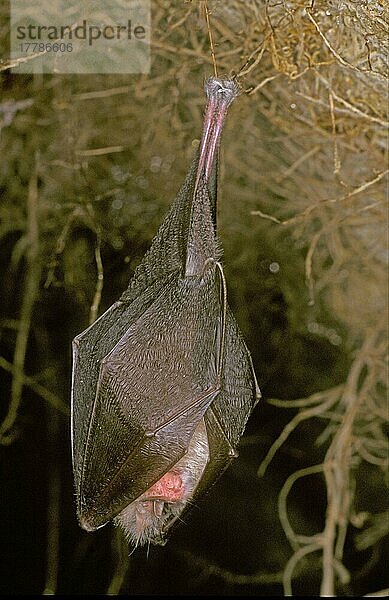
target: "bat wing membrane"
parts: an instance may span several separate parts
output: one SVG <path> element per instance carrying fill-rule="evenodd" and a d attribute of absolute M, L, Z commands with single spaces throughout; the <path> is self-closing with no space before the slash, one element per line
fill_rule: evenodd
<path fill-rule="evenodd" d="M 223 357 L 220 386 L 220 391 L 215 397 L 205 414 L 205 422 L 207 430 L 210 457 L 200 482 L 196 490 L 194 498 L 198 498 L 216 481 L 237 455 L 236 447 L 243 432 L 248 418 L 252 410 L 260 398 L 260 394 L 250 355 L 238 326 L 227 305 L 226 315 L 225 336 L 223 348 Z"/>
<path fill-rule="evenodd" d="M 208 188 L 200 181 L 198 189 L 194 189 L 197 161 L 196 156 L 184 184 L 150 248 L 121 298 L 92 325 L 75 339 L 72 393 L 72 449 L 80 521 L 84 528 L 92 530 L 103 525 L 144 492 L 173 466 L 186 452 L 196 426 L 203 417 L 207 430 L 210 458 L 196 492 L 197 497 L 218 478 L 236 454 L 235 449 L 259 393 L 249 353 L 236 323 L 227 306 L 224 276 L 220 265 L 216 261 L 218 250 L 215 239 L 217 166 L 213 168 Z"/>
<path fill-rule="evenodd" d="M 95 400 L 101 360 L 109 353 L 126 331 L 131 323 L 137 320 L 142 313 L 150 306 L 157 296 L 161 294 L 164 287 L 172 279 L 172 275 L 167 280 L 154 283 L 144 289 L 142 293 L 131 302 L 118 301 L 87 329 L 75 338 L 73 345 L 72 402 L 72 443 L 73 465 L 77 491 L 79 490 L 82 464 L 90 420 Z"/>
<path fill-rule="evenodd" d="M 218 331 L 223 325 L 223 310 L 215 264 L 210 263 L 203 277 L 178 279 L 165 287 L 153 304 L 130 326 L 114 347 L 102 361 L 96 388 L 96 396 L 87 433 L 80 479 L 79 504 L 79 517 L 85 528 L 93 529 L 102 525 L 113 517 L 129 503 L 144 492 L 179 460 L 186 452 L 195 428 L 220 391 L 220 377 L 218 366 L 222 336 Z"/>

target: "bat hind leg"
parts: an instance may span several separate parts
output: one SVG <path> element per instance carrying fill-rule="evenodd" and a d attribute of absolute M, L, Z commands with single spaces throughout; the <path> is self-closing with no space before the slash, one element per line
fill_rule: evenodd
<path fill-rule="evenodd" d="M 202 476 L 209 459 L 209 448 L 206 428 L 203 418 L 193 433 L 187 453 L 166 473 L 143 494 L 122 510 L 114 520 L 114 523 L 122 528 L 128 541 L 135 546 L 140 546 L 150 543 L 164 545 L 164 533 L 180 515 L 185 507 L 189 503 Z"/>

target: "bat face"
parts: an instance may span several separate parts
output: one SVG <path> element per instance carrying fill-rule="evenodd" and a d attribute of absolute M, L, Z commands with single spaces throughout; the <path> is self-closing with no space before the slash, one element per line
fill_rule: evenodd
<path fill-rule="evenodd" d="M 151 246 L 122 297 L 94 323 L 74 340 L 72 396 L 72 447 L 78 518 L 83 528 L 91 532 L 112 520 L 123 528 L 129 540 L 136 545 L 147 543 L 164 543 L 166 533 L 180 517 L 182 512 L 218 478 L 236 454 L 235 449 L 259 393 L 249 353 L 227 304 L 225 279 L 219 259 L 219 248 L 215 231 L 216 199 L 216 171 L 215 158 L 223 122 L 229 105 L 237 94 L 234 82 L 212 79 L 207 84 L 208 101 L 201 144 L 182 188 Z"/>
<path fill-rule="evenodd" d="M 151 542 L 155 544 L 165 544 L 163 534 L 179 517 L 195 492 L 197 486 L 203 474 L 209 458 L 209 450 L 207 434 L 203 418 L 196 429 L 190 441 L 187 453 L 167 473 L 142 495 L 126 507 L 114 520 L 115 524 L 121 526 L 130 542 L 136 546 Z"/>

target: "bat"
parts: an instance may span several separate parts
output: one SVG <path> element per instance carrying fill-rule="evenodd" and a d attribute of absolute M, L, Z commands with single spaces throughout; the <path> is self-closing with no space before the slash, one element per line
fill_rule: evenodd
<path fill-rule="evenodd" d="M 250 414 L 260 396 L 251 358 L 241 333 L 227 303 L 226 283 L 220 258 L 221 251 L 216 232 L 218 150 L 221 132 L 228 108 L 239 92 L 233 80 L 212 78 L 205 85 L 207 99 L 202 138 L 182 187 L 151 245 L 121 298 L 73 341 L 72 403 L 71 420 L 73 469 L 79 522 L 86 531 L 93 531 L 112 521 L 123 529 L 128 540 L 136 546 L 148 543 L 164 545 L 168 533 L 181 516 L 218 478 L 237 455 L 236 448 Z"/>

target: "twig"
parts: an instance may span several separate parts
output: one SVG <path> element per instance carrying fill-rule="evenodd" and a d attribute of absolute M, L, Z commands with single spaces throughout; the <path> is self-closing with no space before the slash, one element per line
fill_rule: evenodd
<path fill-rule="evenodd" d="M 267 44 L 267 40 L 268 36 L 267 36 L 262 43 L 262 46 L 258 46 L 250 55 L 244 64 L 238 72 L 236 77 L 240 78 L 247 74 L 251 72 L 251 70 L 257 66 L 261 60 L 263 56 Z M 257 57 L 252 61 L 253 57 L 258 53 Z"/>
<path fill-rule="evenodd" d="M 64 403 L 62 399 L 57 396 L 40 384 L 30 377 L 23 373 L 23 385 L 28 386 L 32 390 L 50 405 L 67 417 L 70 413 L 68 406 Z M 7 360 L 0 356 L 0 367 L 11 374 L 15 374 L 15 368 L 13 364 L 8 362 Z"/>
<path fill-rule="evenodd" d="M 127 94 L 133 90 L 133 85 L 125 85 L 127 86 L 122 86 L 101 90 L 86 92 L 77 93 L 72 96 L 75 100 L 86 100 L 100 98 L 104 98 L 111 97 L 115 95 Z"/>
<path fill-rule="evenodd" d="M 284 594 L 286 596 L 292 596 L 292 589 L 291 582 L 294 570 L 298 562 L 306 555 L 320 550 L 320 545 L 316 543 L 302 547 L 294 553 L 288 562 L 285 568 L 283 576 Z"/>
<path fill-rule="evenodd" d="M 40 56 L 46 55 L 50 51 L 45 49 L 45 50 L 23 56 L 9 61 L 4 65 L 0 65 L 0 72 L 16 67 L 20 64 L 23 64 L 32 60 Z M 69 31 L 69 34 L 74 31 L 79 24 L 79 23 L 75 22 L 71 27 Z M 51 39 L 51 43 L 63 41 L 64 37 L 60 38 Z"/>
<path fill-rule="evenodd" d="M 340 394 L 343 388 L 343 384 L 332 388 L 328 390 L 317 392 L 306 398 L 299 399 L 295 400 L 290 400 L 268 399 L 267 402 L 275 406 L 283 408 L 301 408 L 301 407 L 305 408 L 310 405 L 314 405 L 320 403 L 322 403 L 325 397 L 333 396 L 340 397 Z"/>
<path fill-rule="evenodd" d="M 45 587 L 42 595 L 56 595 L 58 582 L 60 542 L 60 533 L 61 519 L 60 515 L 61 493 L 61 478 L 59 464 L 56 454 L 58 440 L 60 433 L 58 414 L 50 414 L 47 420 L 47 430 L 49 442 L 49 455 L 47 464 L 49 477 L 48 482 L 47 530 L 46 557 L 46 570 Z"/>
<path fill-rule="evenodd" d="M 263 87 L 268 83 L 283 75 L 282 73 L 278 73 L 277 75 L 271 76 L 268 77 L 263 80 L 252 89 L 247 92 L 249 96 L 255 93 Z"/>
<path fill-rule="evenodd" d="M 41 265 L 39 259 L 39 232 L 38 223 L 39 219 L 38 182 L 36 164 L 29 181 L 27 201 L 27 229 L 26 233 L 28 244 L 26 259 L 26 277 L 19 321 L 19 326 L 15 346 L 13 361 L 13 376 L 11 392 L 11 398 L 7 414 L 0 426 L 0 443 L 9 444 L 12 438 L 11 431 L 17 418 L 22 396 L 24 381 L 24 365 L 31 324 L 32 311 L 38 294 L 41 272 Z"/>
<path fill-rule="evenodd" d="M 282 221 L 271 215 L 264 213 L 263 212 L 259 210 L 254 210 L 256 211 L 250 211 L 250 214 L 254 216 L 259 216 L 262 218 L 269 220 L 278 224 L 282 224 Z"/>
<path fill-rule="evenodd" d="M 290 492 L 295 483 L 301 478 L 323 472 L 323 463 L 298 470 L 290 475 L 284 484 L 279 495 L 278 502 L 278 511 L 281 523 L 285 533 L 293 549 L 296 551 L 301 543 L 312 543 L 315 539 L 315 543 L 318 543 L 317 539 L 318 535 L 312 536 L 300 536 L 295 533 L 289 521 L 287 507 L 287 500 Z"/>
<path fill-rule="evenodd" d="M 314 204 L 309 205 L 305 210 L 291 218 L 284 221 L 277 221 L 281 224 L 285 225 L 289 225 L 301 219 L 305 219 L 311 212 L 317 208 L 324 206 L 328 204 L 333 204 L 343 202 L 356 195 L 364 191 L 373 185 L 377 183 L 382 179 L 389 173 L 389 168 L 377 174 L 373 179 L 372 179 L 362 184 L 350 192 L 339 197 L 334 198 L 330 198 L 324 199 Z M 273 216 L 272 219 L 276 219 Z"/>
<path fill-rule="evenodd" d="M 58 237 L 55 250 L 51 259 L 49 268 L 44 287 L 47 288 L 52 284 L 55 278 L 55 270 L 57 266 L 59 261 L 59 257 L 62 253 L 65 247 L 66 241 L 75 220 L 83 216 L 83 210 L 78 206 L 70 213 L 61 233 Z"/>
<path fill-rule="evenodd" d="M 129 566 L 128 546 L 120 529 L 119 528 L 115 528 L 112 533 L 112 543 L 115 561 L 115 570 L 108 587 L 106 595 L 118 595 L 123 585 Z"/>
<path fill-rule="evenodd" d="M 75 153 L 77 156 L 84 157 L 100 156 L 102 155 L 123 152 L 127 148 L 124 146 L 112 146 L 110 147 L 105 147 L 93 149 L 85 150 L 76 150 Z"/>
<path fill-rule="evenodd" d="M 183 555 L 187 561 L 189 566 L 201 569 L 202 573 L 199 575 L 204 578 L 217 577 L 226 582 L 226 583 L 238 585 L 269 584 L 282 583 L 283 571 L 275 572 L 266 572 L 260 571 L 250 574 L 246 574 L 236 573 L 226 569 L 216 564 L 212 564 L 209 560 L 197 555 L 190 551 L 185 550 L 180 552 L 181 557 Z"/>
<path fill-rule="evenodd" d="M 170 53 L 176 54 L 180 54 L 193 57 L 200 58 L 205 62 L 213 65 L 212 57 L 209 57 L 206 55 L 190 48 L 173 46 L 157 41 L 151 41 L 151 45 L 161 50 L 164 50 Z M 219 65 L 225 68 L 229 68 L 229 65 L 220 61 L 220 55 L 218 58 Z"/>
<path fill-rule="evenodd" d="M 277 451 L 297 426 L 303 421 L 312 417 L 319 416 L 321 412 L 328 410 L 339 398 L 335 395 L 334 395 L 318 406 L 314 406 L 298 413 L 285 427 L 277 439 L 270 448 L 265 458 L 260 465 L 258 472 L 259 477 L 265 474 L 267 468 Z"/>
<path fill-rule="evenodd" d="M 90 309 L 89 324 L 92 324 L 96 319 L 100 303 L 104 280 L 104 273 L 102 261 L 101 256 L 101 242 L 100 237 L 98 234 L 95 250 L 95 256 L 97 271 L 97 276 L 96 287 L 94 296 L 92 304 Z"/>
<path fill-rule="evenodd" d="M 310 13 L 306 8 L 305 10 L 306 14 L 310 20 L 314 25 L 320 36 L 329 50 L 342 65 L 361 73 L 372 73 L 378 76 L 383 79 L 386 79 L 380 73 L 376 71 L 372 71 L 356 67 L 341 56 L 333 47 L 322 32 L 318 24 Z"/>
<path fill-rule="evenodd" d="M 362 111 L 353 105 L 349 103 L 339 96 L 333 92 L 333 98 L 337 100 L 338 102 L 343 104 L 347 108 L 334 107 L 334 111 L 341 114 L 350 115 L 350 112 L 356 113 L 360 117 L 383 126 L 383 127 L 387 128 L 389 125 L 388 121 L 384 121 L 383 119 L 370 115 Z M 328 108 L 327 103 L 320 99 L 309 95 L 299 91 L 296 91 L 295 94 L 315 104 Z M 318 73 L 315 74 L 319 77 Z"/>
<path fill-rule="evenodd" d="M 361 213 L 365 212 L 382 203 L 379 201 L 362 207 L 355 211 L 350 215 L 344 214 L 346 215 L 340 218 L 336 216 L 332 219 L 320 230 L 313 236 L 306 256 L 305 263 L 306 280 L 309 289 L 310 305 L 314 304 L 314 284 L 312 276 L 312 259 L 318 243 L 320 239 L 323 235 L 339 228 L 340 224 L 344 222 L 348 219 L 350 219 Z M 350 193 L 348 197 L 353 196 Z M 364 224 L 366 224 L 366 220 L 364 220 Z"/>
<path fill-rule="evenodd" d="M 323 574 L 321 586 L 321 596 L 333 596 L 335 589 L 335 576 L 334 572 L 335 550 L 337 535 L 337 528 L 343 524 L 346 519 L 350 509 L 351 501 L 350 480 L 351 458 L 353 450 L 353 425 L 361 403 L 361 396 L 358 392 L 358 387 L 361 374 L 366 364 L 366 356 L 369 352 L 370 348 L 374 347 L 377 337 L 377 330 L 367 336 L 350 369 L 342 396 L 346 409 L 343 420 L 339 427 L 327 452 L 324 463 L 324 474 L 327 486 L 327 506 L 325 527 L 323 533 Z"/>
<path fill-rule="evenodd" d="M 212 60 L 213 62 L 214 74 L 217 79 L 218 75 L 217 66 L 215 54 L 212 33 L 210 25 L 210 17 L 208 8 L 206 0 L 203 0 L 204 5 L 204 9 L 207 26 L 208 33 L 210 45 Z"/>
<path fill-rule="evenodd" d="M 331 89 L 329 92 L 329 99 L 330 111 L 332 127 L 333 142 L 334 152 L 334 173 L 335 175 L 339 174 L 341 165 L 340 164 L 339 153 L 336 134 L 336 121 L 334 111 L 334 95 Z"/>
<path fill-rule="evenodd" d="M 289 167 L 276 179 L 278 184 L 284 180 L 284 179 L 288 177 L 291 173 L 295 171 L 298 166 L 299 166 L 306 160 L 317 153 L 321 146 L 317 145 L 316 146 L 312 148 L 307 152 L 301 156 Z"/>
<path fill-rule="evenodd" d="M 30 61 L 38 57 L 46 54 L 47 52 L 45 49 L 44 51 L 36 53 L 30 54 L 24 57 L 19 57 L 19 58 L 8 61 L 5 65 L 0 65 L 0 72 L 16 67 L 20 64 L 22 64 Z"/>
<path fill-rule="evenodd" d="M 302 557 L 313 551 L 322 550 L 323 571 L 320 595 L 325 596 L 334 596 L 336 576 L 344 584 L 349 582 L 350 574 L 342 563 L 343 552 L 350 516 L 351 505 L 355 486 L 351 478 L 352 458 L 359 452 L 358 433 L 354 428 L 358 425 L 358 417 L 371 387 L 376 380 L 376 372 L 370 369 L 361 381 L 365 368 L 374 364 L 376 353 L 379 357 L 380 337 L 383 324 L 380 319 L 375 329 L 369 331 L 351 366 L 345 384 L 332 389 L 329 398 L 318 406 L 314 406 L 298 414 L 285 428 L 270 450 L 260 468 L 263 470 L 278 448 L 301 420 L 310 416 L 328 417 L 328 405 L 333 405 L 335 400 L 339 400 L 339 407 L 344 406 L 344 413 L 335 413 L 334 417 L 337 421 L 336 427 L 331 432 L 333 438 L 322 464 L 302 469 L 289 476 L 280 493 L 278 503 L 280 520 L 286 535 L 295 551 L 285 569 L 284 576 L 284 589 L 286 595 L 292 595 L 291 578 L 295 567 Z M 323 472 L 327 488 L 327 505 L 325 526 L 322 533 L 309 536 L 300 535 L 295 532 L 289 520 L 287 506 L 287 500 L 292 487 L 299 478 Z M 321 393 L 324 398 L 326 393 L 322 392 L 307 399 L 308 404 L 320 398 Z M 376 440 L 378 448 L 380 440 Z"/>
<path fill-rule="evenodd" d="M 335 100 L 360 117 L 367 119 L 373 122 L 381 125 L 386 128 L 389 126 L 389 122 L 377 117 L 368 114 L 362 111 L 354 105 L 344 99 L 335 93 L 330 84 L 320 72 L 316 72 L 317 76 L 324 85 L 329 89 L 330 93 Z"/>
<path fill-rule="evenodd" d="M 192 12 L 193 8 L 191 5 L 190 5 L 186 13 L 177 21 L 171 25 L 170 25 L 168 30 L 166 34 L 163 39 L 164 39 L 169 36 L 171 32 L 182 25 L 187 19 Z"/>

